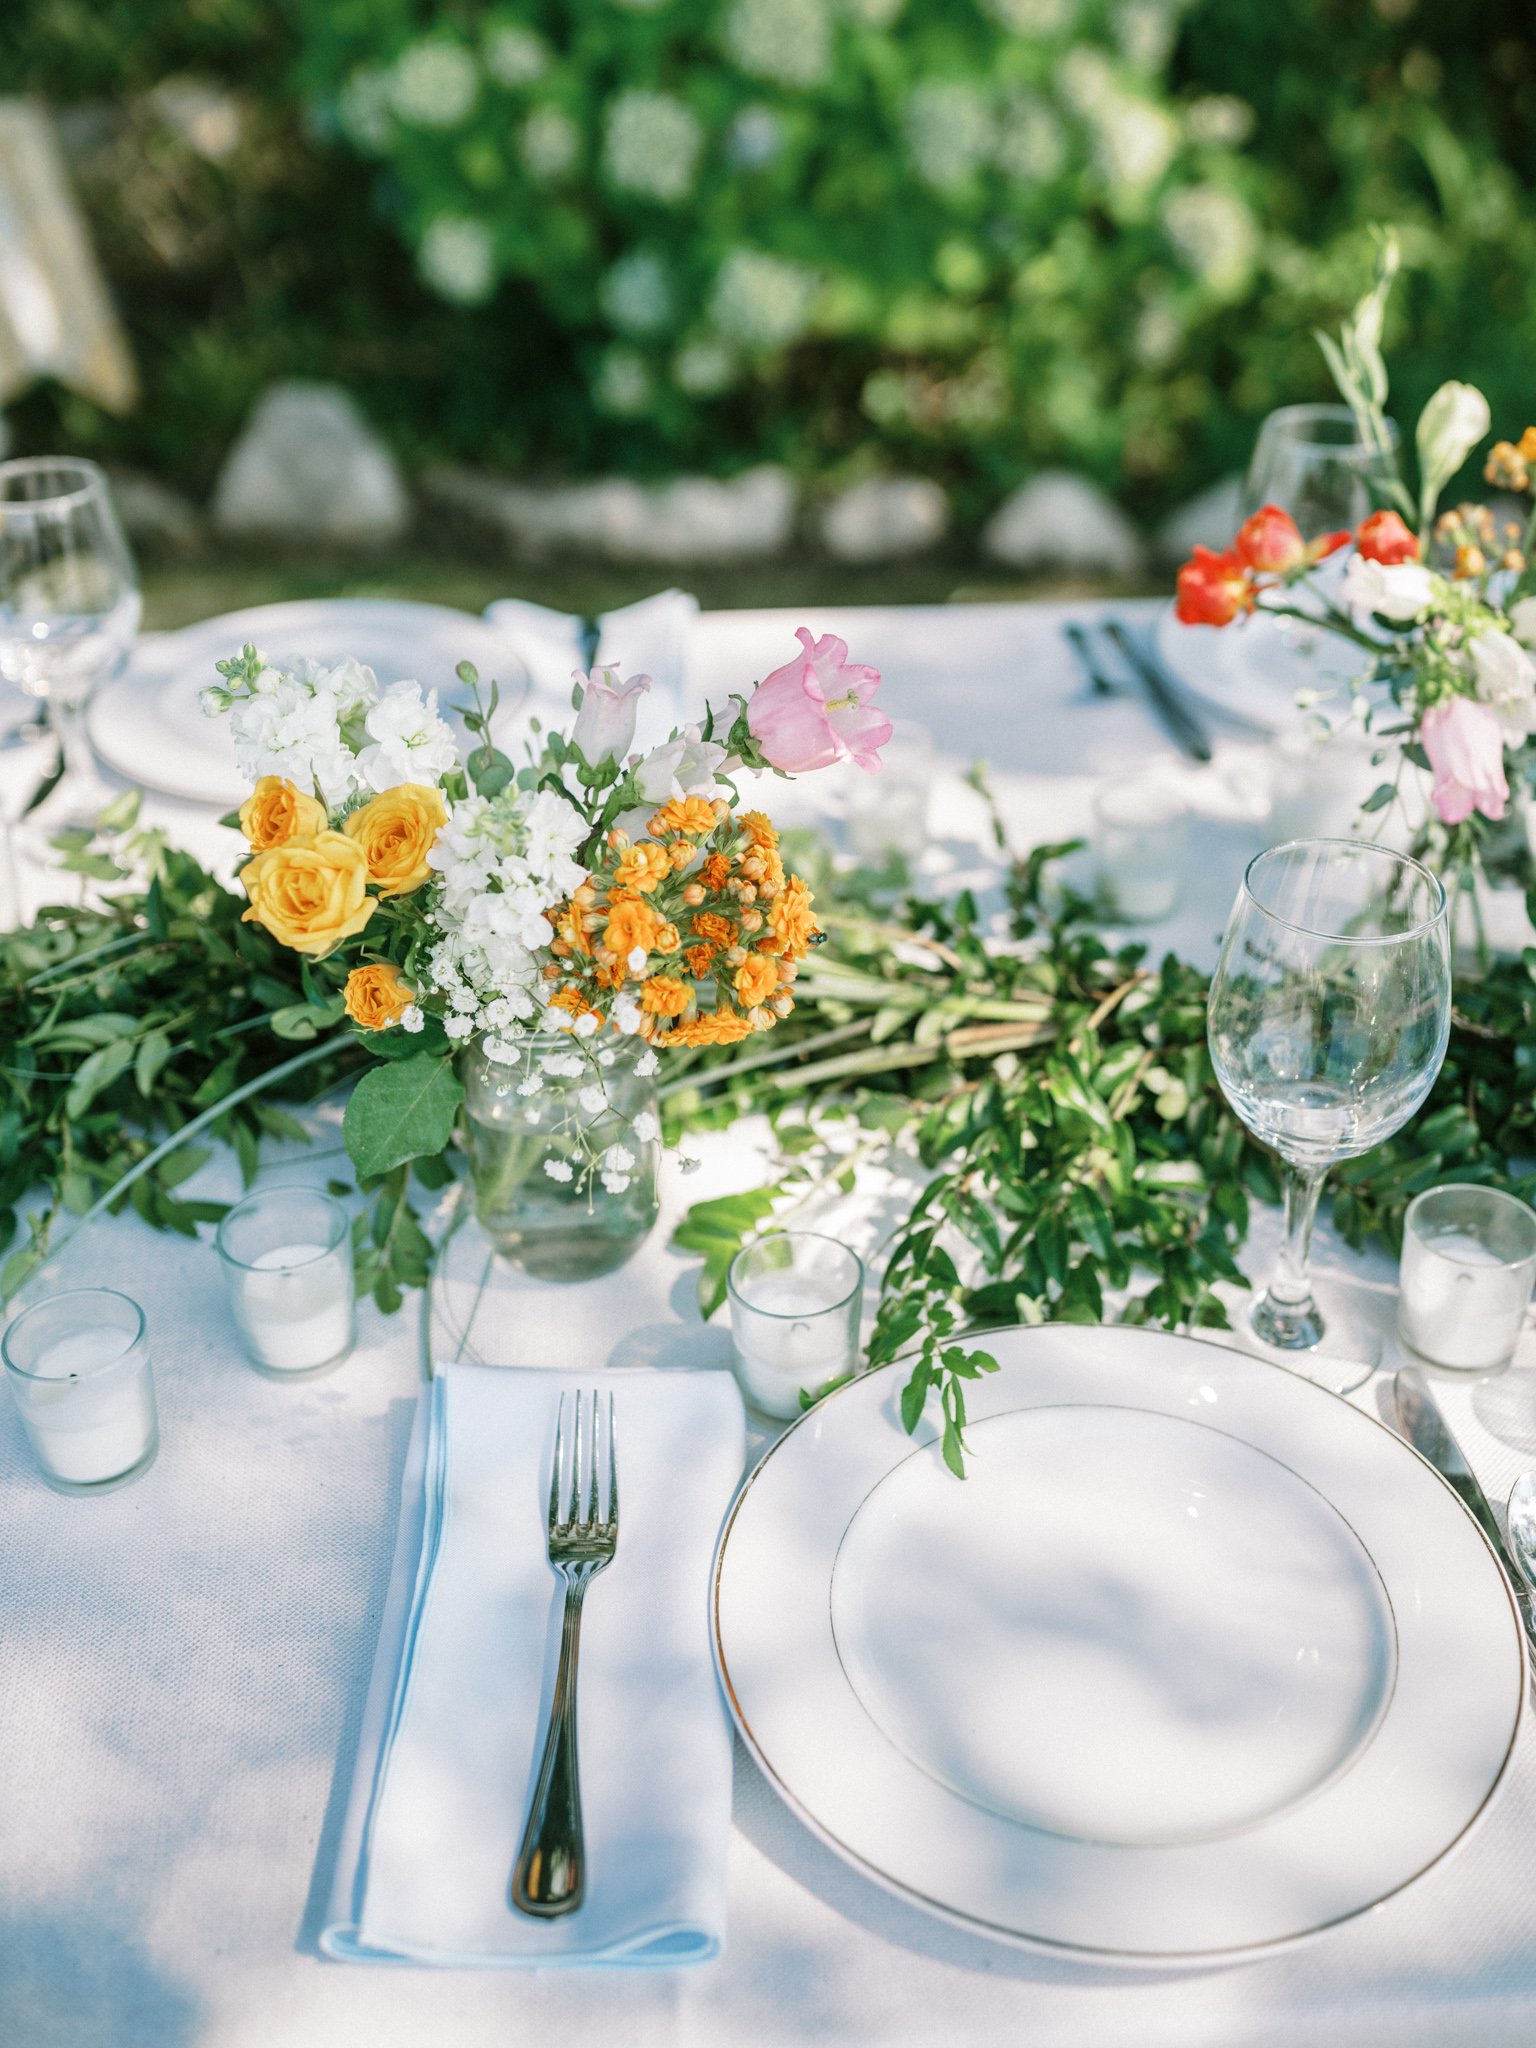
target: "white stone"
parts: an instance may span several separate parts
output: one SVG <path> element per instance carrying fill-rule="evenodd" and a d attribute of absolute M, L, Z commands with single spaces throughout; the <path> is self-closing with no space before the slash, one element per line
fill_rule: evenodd
<path fill-rule="evenodd" d="M 129 540 L 147 553 L 180 554 L 195 552 L 203 540 L 203 522 L 197 509 L 189 498 L 144 472 L 113 467 L 106 471 L 112 499 Z"/>
<path fill-rule="evenodd" d="M 460 468 L 439 468 L 423 478 L 423 490 L 434 503 L 495 533 L 520 557 L 537 559 L 570 550 L 615 560 L 679 565 L 756 559 L 781 552 L 793 533 L 796 488 L 785 469 L 764 464 L 728 480 L 684 476 L 662 485 L 644 485 L 618 477 L 579 483 L 530 485 Z"/>
<path fill-rule="evenodd" d="M 225 536 L 353 545 L 385 543 L 398 537 L 407 527 L 411 505 L 396 463 L 344 388 L 329 384 L 292 381 L 273 385 L 262 396 L 220 471 L 213 502 L 214 524 Z"/>
<path fill-rule="evenodd" d="M 949 527 L 949 502 L 940 485 L 928 479 L 909 477 L 876 477 L 852 485 L 831 500 L 820 519 L 820 534 L 827 551 L 838 560 L 855 563 L 902 559 L 927 551 L 943 539 Z"/>
<path fill-rule="evenodd" d="M 1240 522 L 1243 479 L 1235 474 L 1212 485 L 1176 509 L 1161 523 L 1156 536 L 1157 553 L 1168 563 L 1176 565 L 1186 561 L 1197 543 L 1219 551 L 1229 547 Z"/>
<path fill-rule="evenodd" d="M 1010 495 L 993 515 L 982 532 L 981 546 L 991 559 L 1019 568 L 1054 566 L 1123 575 L 1134 575 L 1143 567 L 1143 549 L 1136 530 L 1124 512 L 1092 482 L 1068 471 L 1044 471 Z"/>

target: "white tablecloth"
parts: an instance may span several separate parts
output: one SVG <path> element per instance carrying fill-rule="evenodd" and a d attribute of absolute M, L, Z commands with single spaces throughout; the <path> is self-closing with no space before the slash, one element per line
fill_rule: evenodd
<path fill-rule="evenodd" d="M 948 1928 L 871 1886 L 810 1837 L 739 1754 L 726 1956 L 679 1972 L 533 1975 L 348 1970 L 315 1952 L 390 1558 L 397 1483 L 422 1363 L 417 1306 L 390 1321 L 365 1308 L 358 1352 L 334 1377 L 283 1387 L 241 1366 L 210 1248 L 154 1234 L 129 1214 L 76 1241 L 60 1259 L 60 1280 L 120 1285 L 147 1307 L 161 1407 L 162 1451 L 145 1479 L 97 1502 L 60 1499 L 41 1487 L 8 1404 L 0 1435 L 0 2043 L 35 2048 L 503 2048 L 508 2041 L 707 2048 L 736 2043 L 1036 2044 L 1036 2048 L 1253 2048 L 1304 2041 L 1339 2048 L 1523 2044 L 1536 2037 L 1536 1751 L 1527 1734 L 1505 1795 L 1465 1849 L 1389 1905 L 1309 1948 L 1224 1972 L 1104 1974 L 1041 1960 Z M 1090 702 L 1057 637 L 1064 607 L 716 615 L 702 622 L 700 679 L 735 683 L 781 659 L 792 625 L 833 626 L 886 671 L 890 708 L 934 729 L 955 765 L 984 752 L 1021 841 L 1080 829 L 1095 775 L 1167 752 L 1135 701 Z M 750 1133 L 708 1144 L 702 1174 L 668 1184 L 664 1225 L 621 1275 L 568 1292 L 502 1277 L 481 1305 L 472 1340 L 503 1363 L 550 1363 L 549 1340 L 582 1362 L 724 1363 L 727 1332 L 697 1323 L 693 1262 L 667 1248 L 667 1220 L 700 1194 L 751 1182 L 755 1156 Z M 1257 828 L 1239 822 L 1243 758 L 1228 748 L 1191 782 L 1204 809 L 1185 909 L 1159 937 L 1207 961 Z M 1447 1396 L 1453 1419 L 1495 1499 L 1536 1455 L 1536 1354 L 1503 1377 Z M 979 868 L 976 803 L 955 782 L 942 792 L 930 865 L 936 882 Z M 457 1348 L 477 1273 L 460 1240 L 433 1322 L 439 1356 Z M 1325 1242 L 1321 1253 L 1391 1320 L 1389 1262 L 1347 1258 Z M 150 815 L 215 852 L 218 835 L 187 808 L 151 800 Z M 205 1168 L 198 1192 L 235 1193 L 230 1162 Z M 335 1161 L 279 1162 L 273 1172 L 323 1177 Z M 1260 1268 L 1274 1236 L 1264 1217 L 1247 1261 Z"/>

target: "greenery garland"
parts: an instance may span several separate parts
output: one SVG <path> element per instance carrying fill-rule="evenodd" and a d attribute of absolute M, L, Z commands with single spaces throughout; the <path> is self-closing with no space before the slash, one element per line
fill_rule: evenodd
<path fill-rule="evenodd" d="M 693 1206 L 675 1240 L 702 1257 L 701 1308 L 718 1307 L 730 1258 L 750 1236 L 828 1185 L 850 1188 L 861 1159 L 899 1153 L 921 1177 L 921 1189 L 887 1246 L 870 1363 L 912 1357 L 902 1413 L 913 1429 L 932 1394 L 941 1405 L 946 1459 L 963 1470 L 966 1383 L 994 1363 L 972 1339 L 990 1327 L 1043 1320 L 1147 1322 L 1170 1328 L 1227 1326 L 1219 1283 L 1246 1284 L 1235 1256 L 1248 1231 L 1250 1201 L 1276 1199 L 1274 1165 L 1231 1115 L 1214 1082 L 1205 1043 L 1205 977 L 1185 962 L 1106 942 L 1075 898 L 1048 910 L 1044 884 L 1055 846 L 1006 865 L 1007 939 L 989 939 L 969 893 L 941 902 L 905 893 L 898 877 L 834 876 L 825 849 L 795 854 L 812 875 L 831 942 L 804 973 L 795 1014 L 766 1047 L 738 1057 L 700 1051 L 663 1091 L 672 1135 L 766 1114 L 778 1151 L 769 1183 Z M 14 1295 L 70 1226 L 128 1203 L 151 1225 L 192 1235 L 225 1208 L 178 1192 L 210 1155 L 202 1134 L 230 1144 L 249 1184 L 263 1143 L 307 1137 L 292 1108 L 336 1090 L 368 1065 L 346 1031 L 302 1044 L 304 995 L 295 958 L 239 917 L 243 903 L 190 858 L 137 827 L 131 798 L 105 818 L 103 836 L 65 835 L 64 872 L 129 888 L 103 902 L 53 905 L 0 947 L 0 1297 Z M 1426 1110 L 1405 1133 L 1333 1175 L 1335 1224 L 1351 1244 L 1400 1241 L 1402 1211 L 1416 1192 L 1447 1179 L 1489 1181 L 1536 1198 L 1536 1019 L 1536 949 L 1458 987 L 1449 1053 Z M 411 1205 L 410 1187 L 439 1188 L 454 1175 L 446 1147 L 366 1179 L 354 1236 L 360 1283 L 387 1312 L 430 1272 L 431 1246 Z"/>

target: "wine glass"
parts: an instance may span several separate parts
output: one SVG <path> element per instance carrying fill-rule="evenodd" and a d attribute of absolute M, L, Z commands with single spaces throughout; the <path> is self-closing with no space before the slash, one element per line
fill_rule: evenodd
<path fill-rule="evenodd" d="M 123 667 L 138 626 L 141 604 L 135 566 L 101 471 L 93 462 L 69 457 L 37 457 L 0 462 L 0 675 L 43 703 L 63 749 L 64 777 L 39 814 L 50 825 L 91 822 L 112 796 L 96 771 L 85 728 L 86 708 L 99 685 Z"/>
<path fill-rule="evenodd" d="M 1270 412 L 1261 426 L 1245 480 L 1240 509 L 1245 518 L 1267 504 L 1276 504 L 1290 514 L 1306 539 L 1343 528 L 1354 529 L 1381 499 L 1383 485 L 1390 479 L 1398 437 L 1395 424 L 1387 422 L 1391 449 L 1382 451 L 1361 440 L 1353 412 L 1343 404 L 1296 404 Z"/>
<path fill-rule="evenodd" d="M 1299 840 L 1270 849 L 1251 861 L 1234 905 L 1208 998 L 1208 1039 L 1217 1080 L 1240 1121 L 1279 1156 L 1285 1169 L 1285 1239 L 1272 1280 L 1251 1311 L 1252 1329 L 1264 1344 L 1287 1354 L 1315 1354 L 1308 1375 L 1342 1394 L 1368 1376 L 1371 1365 L 1323 1354 L 1325 1324 L 1313 1296 L 1307 1256 L 1321 1185 L 1330 1165 L 1370 1150 L 1400 1129 L 1424 1102 L 1442 1063 L 1449 1035 L 1451 981 L 1445 892 L 1437 878 L 1415 860 L 1377 845 L 1353 840 Z"/>

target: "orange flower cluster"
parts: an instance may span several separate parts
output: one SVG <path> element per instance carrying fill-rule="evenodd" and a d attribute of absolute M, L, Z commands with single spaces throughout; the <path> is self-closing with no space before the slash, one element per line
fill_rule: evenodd
<path fill-rule="evenodd" d="M 1495 443 L 1488 456 L 1484 473 L 1486 481 L 1496 487 L 1522 494 L 1532 487 L 1532 466 L 1536 464 L 1536 427 L 1528 426 L 1516 444 L 1503 439 Z"/>
<path fill-rule="evenodd" d="M 548 1000 L 575 1023 L 589 1013 L 602 1021 L 619 991 L 631 996 L 639 1012 L 639 1035 L 658 1046 L 685 1047 L 730 1044 L 772 1027 L 791 1012 L 797 967 L 819 935 L 809 890 L 799 878 L 785 875 L 776 830 L 760 812 L 732 814 L 726 801 L 691 796 L 666 802 L 648 819 L 645 839 L 633 841 L 622 831 L 611 832 L 592 876 L 569 900 L 547 913 L 553 930 L 545 979 L 556 984 Z"/>

